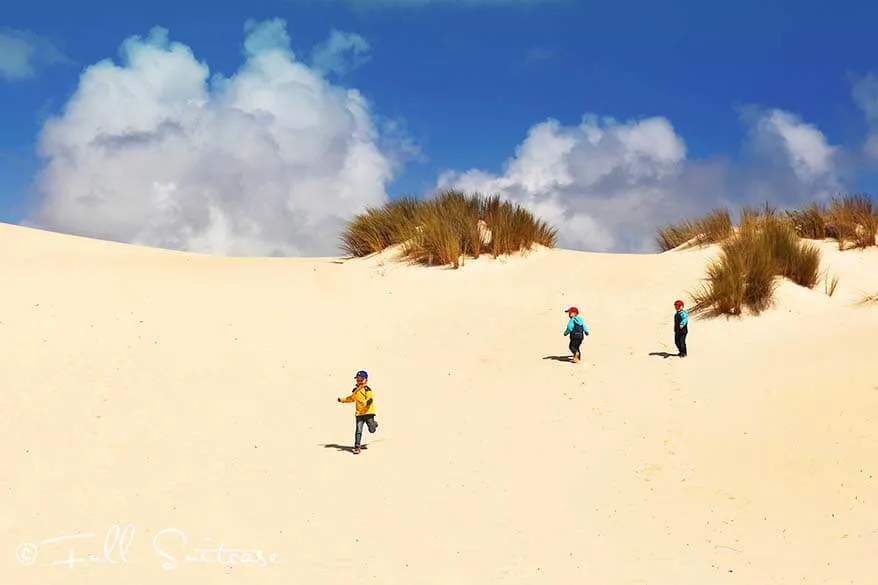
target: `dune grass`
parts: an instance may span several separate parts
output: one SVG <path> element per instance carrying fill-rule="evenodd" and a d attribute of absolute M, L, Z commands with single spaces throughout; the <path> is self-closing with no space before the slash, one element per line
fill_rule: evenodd
<path fill-rule="evenodd" d="M 720 256 L 709 264 L 704 285 L 691 296 L 693 302 L 692 313 L 709 312 L 715 314 L 741 315 L 746 308 L 757 314 L 771 306 L 779 279 L 787 279 L 801 286 L 813 288 L 820 279 L 821 251 L 816 244 L 802 240 L 836 240 L 840 249 L 875 247 L 878 228 L 878 210 L 868 195 L 848 194 L 833 197 L 828 204 L 813 204 L 801 209 L 786 209 L 781 212 L 770 203 L 757 207 L 744 207 L 741 211 L 738 227 L 732 225 L 726 209 L 715 210 L 700 218 L 663 227 L 658 232 L 657 241 L 661 252 L 685 245 L 720 244 Z M 825 293 L 832 297 L 838 284 L 838 277 L 824 277 Z"/>
<path fill-rule="evenodd" d="M 522 207 L 500 199 L 497 195 L 486 197 L 478 193 L 471 195 L 455 190 L 446 190 L 429 199 L 406 198 L 391 202 L 380 208 L 369 208 L 350 222 L 341 236 L 341 248 L 351 256 L 360 257 L 379 252 L 392 245 L 401 245 L 403 256 L 415 262 L 427 265 L 450 265 L 457 269 L 467 257 L 477 258 L 484 253 L 489 253 L 494 257 L 528 250 L 535 244 L 553 248 L 557 241 L 557 230 Z"/>
<path fill-rule="evenodd" d="M 818 283 L 821 257 L 820 249 L 810 243 L 800 241 L 792 225 L 779 214 L 767 213 L 742 218 L 742 224 L 735 233 L 720 244 L 721 251 L 720 256 L 708 265 L 705 285 L 691 295 L 693 302 L 691 313 L 696 314 L 704 312 L 740 316 L 746 308 L 757 315 L 772 305 L 779 278 L 786 278 L 801 286 L 812 288 Z"/>
<path fill-rule="evenodd" d="M 343 250 L 349 254 L 360 257 L 379 252 L 392 245 L 401 241 L 406 237 L 408 227 L 414 219 L 421 202 L 411 197 L 406 197 L 388 203 L 382 208 L 368 207 L 365 212 L 356 217 L 350 222 L 341 236 Z"/>
<path fill-rule="evenodd" d="M 767 218 L 779 219 L 779 213 L 777 207 L 766 201 L 760 207 L 749 206 L 745 206 L 741 209 L 739 225 L 743 226 L 750 225 L 759 225 Z"/>
<path fill-rule="evenodd" d="M 729 237 L 734 229 L 729 210 L 724 208 L 720 208 L 711 211 L 700 217 L 693 220 L 684 220 L 675 224 L 667 225 L 659 230 L 657 238 L 657 243 L 660 250 L 664 252 L 684 245 L 706 245 L 719 242 Z"/>
<path fill-rule="evenodd" d="M 833 230 L 826 223 L 827 211 L 824 206 L 817 204 L 813 204 L 801 210 L 787 210 L 786 214 L 798 236 L 802 238 L 814 240 L 822 240 L 834 236 Z"/>
<path fill-rule="evenodd" d="M 796 233 L 802 238 L 818 240 L 832 239 L 836 241 L 840 250 L 872 247 L 876 245 L 876 231 L 878 231 L 878 207 L 874 206 L 870 196 L 859 194 L 847 194 L 834 196 L 828 204 L 813 204 L 801 210 L 788 210 L 787 214 L 794 226 Z"/>
<path fill-rule="evenodd" d="M 871 199 L 865 195 L 849 195 L 842 197 L 835 197 L 826 211 L 826 222 L 834 232 L 833 238 L 837 240 L 840 251 L 849 248 L 868 248 L 876 245 L 875 237 L 877 228 L 875 211 Z"/>
<path fill-rule="evenodd" d="M 832 297 L 836 289 L 839 282 L 839 278 L 838 275 L 833 275 L 830 277 L 827 271 L 823 278 L 824 286 L 824 290 L 828 297 Z"/>
<path fill-rule="evenodd" d="M 766 217 L 775 218 L 790 225 L 798 237 L 811 240 L 835 240 L 841 250 L 876 246 L 876 234 L 878 230 L 878 208 L 868 195 L 856 194 L 835 195 L 828 204 L 814 203 L 800 209 L 787 209 L 782 212 L 768 202 L 759 207 L 743 207 L 740 212 L 739 227 L 752 223 L 759 224 Z M 659 251 L 665 251 L 685 245 L 706 245 L 723 242 L 735 228 L 731 223 L 729 212 L 725 209 L 717 209 L 700 218 L 682 221 L 659 228 L 657 238 Z"/>

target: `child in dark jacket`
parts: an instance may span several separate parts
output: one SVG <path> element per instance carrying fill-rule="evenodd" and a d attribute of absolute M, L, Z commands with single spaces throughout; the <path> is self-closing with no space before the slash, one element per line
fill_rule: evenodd
<path fill-rule="evenodd" d="M 676 300 L 674 304 L 676 311 L 674 317 L 674 324 L 675 344 L 677 348 L 679 357 L 683 358 L 687 356 L 687 351 L 686 338 L 688 334 L 688 312 L 683 308 L 684 304 L 682 300 Z"/>
<path fill-rule="evenodd" d="M 566 310 L 569 318 L 567 326 L 563 334 L 565 336 L 570 336 L 569 348 L 573 355 L 573 362 L 578 363 L 581 359 L 580 348 L 585 336 L 589 335 L 588 329 L 581 318 L 577 307 L 571 307 Z"/>

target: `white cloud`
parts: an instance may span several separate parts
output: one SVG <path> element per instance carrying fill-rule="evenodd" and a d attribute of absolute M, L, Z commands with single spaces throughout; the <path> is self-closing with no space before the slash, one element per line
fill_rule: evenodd
<path fill-rule="evenodd" d="M 381 145 L 408 144 L 397 132 L 386 139 L 376 126 L 369 106 L 359 92 L 331 84 L 316 71 L 296 60 L 290 48 L 284 20 L 245 24 L 244 64 L 231 78 L 213 75 L 186 45 L 169 41 L 166 29 L 154 28 L 148 38 L 132 37 L 123 42 L 121 66 L 107 59 L 84 70 L 77 90 L 61 115 L 47 122 L 40 137 L 40 150 L 49 159 L 40 176 L 42 204 L 32 224 L 80 235 L 198 252 L 231 255 L 329 255 L 338 253 L 338 234 L 347 220 L 367 205 L 380 205 L 387 200 L 385 189 L 400 161 Z"/>
<path fill-rule="evenodd" d="M 553 119 L 534 126 L 499 176 L 479 170 L 443 173 L 437 185 L 441 188 L 454 187 L 485 193 L 499 193 L 505 198 L 523 205 L 559 228 L 559 244 L 563 247 L 596 251 L 631 252 L 655 251 L 655 230 L 666 223 L 720 206 L 754 204 L 769 199 L 778 202 L 801 201 L 827 193 L 828 186 L 837 184 L 833 158 L 836 151 L 817 129 L 784 112 L 774 110 L 758 117 L 751 139 L 762 157 L 758 168 L 737 171 L 725 160 L 688 160 L 685 143 L 666 118 L 658 117 L 624 123 L 587 114 L 578 126 L 565 127 Z M 781 150 L 766 151 L 766 145 L 775 145 Z"/>
<path fill-rule="evenodd" d="M 831 178 L 836 169 L 833 159 L 838 148 L 830 146 L 822 132 L 813 125 L 807 124 L 792 114 L 778 110 L 772 110 L 761 117 L 755 129 L 756 138 L 765 146 L 775 145 L 782 148 L 797 178 L 805 184 L 825 178 Z"/>
<path fill-rule="evenodd" d="M 314 48 L 312 52 L 312 67 L 323 73 L 334 73 L 339 76 L 366 63 L 370 58 L 370 44 L 360 35 L 333 29 L 327 41 Z M 346 58 L 347 53 L 351 54 L 350 62 Z"/>
<path fill-rule="evenodd" d="M 70 62 L 59 49 L 49 41 L 30 31 L 17 30 L 7 28 L 0 30 L 0 77 L 9 80 L 21 80 L 36 77 L 37 68 L 43 65 L 49 65 Z"/>

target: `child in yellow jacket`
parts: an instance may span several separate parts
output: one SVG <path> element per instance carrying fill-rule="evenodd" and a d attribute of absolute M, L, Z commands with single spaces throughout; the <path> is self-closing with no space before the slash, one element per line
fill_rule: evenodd
<path fill-rule="evenodd" d="M 362 370 L 356 373 L 355 377 L 356 381 L 356 385 L 351 394 L 344 398 L 337 398 L 338 402 L 343 403 L 355 402 L 355 416 L 356 420 L 354 454 L 359 454 L 360 452 L 363 425 L 366 425 L 370 433 L 376 432 L 378 424 L 375 418 L 375 411 L 371 388 L 367 385 L 368 377 L 368 373 Z"/>

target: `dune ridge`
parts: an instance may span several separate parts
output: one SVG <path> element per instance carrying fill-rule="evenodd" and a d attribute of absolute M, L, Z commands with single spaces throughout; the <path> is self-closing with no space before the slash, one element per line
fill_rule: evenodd
<path fill-rule="evenodd" d="M 603 254 L 539 248 L 521 257 L 470 260 L 458 271 L 396 262 L 392 249 L 366 258 L 219 258 L 98 241 L 3 224 L 0 228 L 0 266 L 6 276 L 0 320 L 4 477 L 0 485 L 0 573 L 8 583 L 200 583 L 647 584 L 652 585 L 873 583 L 878 549 L 878 378 L 875 356 L 878 307 L 857 305 L 862 296 L 878 292 L 878 250 L 839 251 L 830 241 L 821 244 L 824 268 L 840 278 L 834 295 L 781 283 L 776 306 L 756 318 L 692 320 L 687 360 L 664 356 L 673 350 L 672 303 L 697 285 L 716 246 L 649 255 Z M 380 428 L 357 457 L 344 450 L 353 440 L 353 407 L 334 401 L 348 392 L 357 369 L 369 370 Z M 70 550 L 101 555 L 106 531 L 129 523 L 136 528 L 124 562 L 102 563 L 51 566 Z M 258 548 L 281 563 L 238 565 L 186 562 L 184 552 L 221 542 L 228 548 Z M 565 314 L 568 305 L 577 304 L 589 329 L 581 364 L 566 363 Z M 21 543 L 82 532 L 93 538 L 41 545 L 30 567 L 15 557 Z"/>

